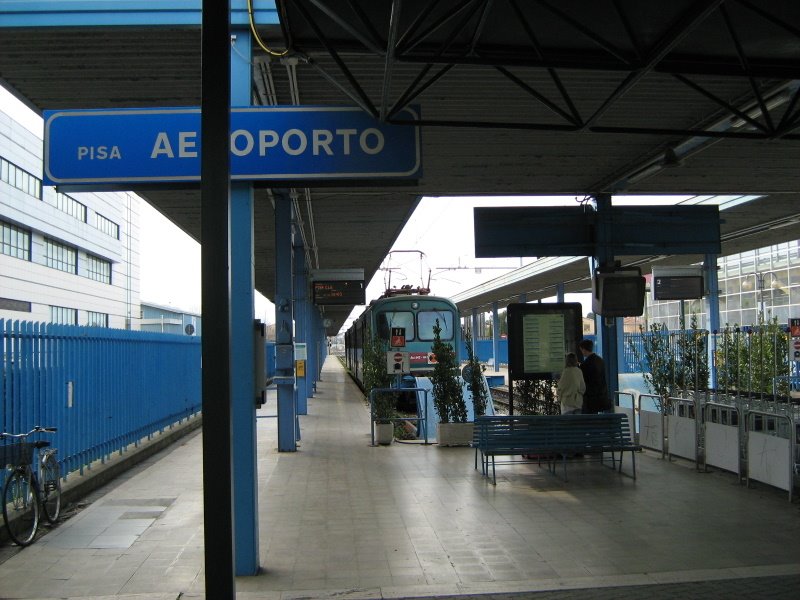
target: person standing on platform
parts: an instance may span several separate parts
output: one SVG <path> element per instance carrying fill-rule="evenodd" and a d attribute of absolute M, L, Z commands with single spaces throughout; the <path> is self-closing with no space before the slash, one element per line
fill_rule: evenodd
<path fill-rule="evenodd" d="M 586 386 L 583 409 L 583 414 L 595 414 L 612 410 L 612 404 L 609 396 L 605 373 L 605 367 L 602 358 L 593 352 L 593 341 L 584 338 L 579 344 L 579 349 L 584 358 L 580 366 Z"/>
<path fill-rule="evenodd" d="M 560 376 L 557 386 L 558 397 L 561 407 L 561 414 L 579 414 L 582 412 L 583 400 L 583 395 L 586 390 L 586 387 L 583 375 L 578 365 L 577 356 L 573 353 L 566 354 L 566 364 Z"/>

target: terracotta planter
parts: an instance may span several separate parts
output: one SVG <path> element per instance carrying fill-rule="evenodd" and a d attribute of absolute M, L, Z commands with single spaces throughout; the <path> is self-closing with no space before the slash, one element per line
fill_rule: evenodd
<path fill-rule="evenodd" d="M 394 424 L 390 422 L 388 423 L 381 423 L 375 422 L 375 440 L 378 445 L 389 445 L 393 442 L 394 434 Z"/>
<path fill-rule="evenodd" d="M 466 422 L 462 423 L 438 423 L 438 431 L 437 433 L 439 446 L 467 446 L 473 441 L 473 428 L 474 424 L 471 422 Z"/>

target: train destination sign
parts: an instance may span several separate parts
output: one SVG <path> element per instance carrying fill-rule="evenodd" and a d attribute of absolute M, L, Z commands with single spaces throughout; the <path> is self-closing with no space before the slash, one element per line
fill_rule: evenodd
<path fill-rule="evenodd" d="M 316 305 L 360 305 L 365 304 L 365 290 L 364 281 L 342 280 L 331 280 L 327 281 L 314 281 L 312 285 L 313 287 L 313 300 Z"/>
<path fill-rule="evenodd" d="M 422 176 L 419 128 L 410 126 L 391 125 L 377 121 L 357 107 L 278 106 L 233 108 L 231 112 L 231 179 L 245 181 L 345 180 L 350 179 L 417 179 Z M 75 110 L 44 111 L 44 184 L 49 185 L 78 184 L 123 184 L 177 182 L 195 182 L 200 180 L 200 107 L 182 108 Z M 406 109 L 407 115 L 419 119 L 416 109 Z"/>

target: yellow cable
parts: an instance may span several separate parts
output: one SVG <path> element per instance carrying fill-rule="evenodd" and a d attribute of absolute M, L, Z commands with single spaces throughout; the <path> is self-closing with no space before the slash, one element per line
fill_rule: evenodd
<path fill-rule="evenodd" d="M 278 57 L 287 55 L 289 50 L 288 48 L 280 52 L 273 51 L 268 47 L 266 45 L 261 38 L 256 28 L 252 2 L 252 0 L 248 0 L 247 4 L 248 8 L 250 28 L 257 43 L 264 51 L 270 55 Z"/>

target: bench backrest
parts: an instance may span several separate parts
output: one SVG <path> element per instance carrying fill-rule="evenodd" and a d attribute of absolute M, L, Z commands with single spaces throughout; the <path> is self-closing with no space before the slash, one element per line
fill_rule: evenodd
<path fill-rule="evenodd" d="M 594 415 L 563 415 L 559 416 L 525 415 L 505 416 L 499 415 L 478 417 L 475 421 L 473 444 L 482 449 L 513 448 L 573 448 L 577 450 L 591 448 L 614 448 L 631 443 L 631 433 L 627 415 L 620 413 L 606 413 Z"/>

